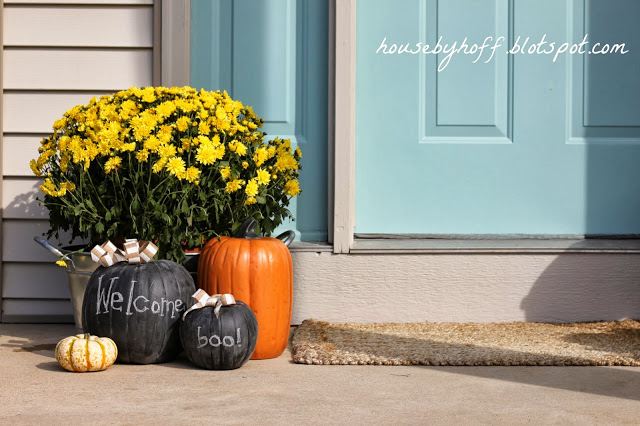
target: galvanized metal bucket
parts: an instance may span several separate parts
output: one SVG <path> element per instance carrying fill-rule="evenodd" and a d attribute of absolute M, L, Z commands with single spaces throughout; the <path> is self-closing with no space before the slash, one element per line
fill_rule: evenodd
<path fill-rule="evenodd" d="M 185 252 L 186 259 L 182 264 L 187 270 L 193 279 L 197 287 L 198 283 L 198 265 L 201 252 Z"/>
<path fill-rule="evenodd" d="M 92 274 L 99 265 L 92 260 L 90 253 L 82 252 L 75 252 L 81 248 L 80 246 L 70 247 L 64 247 L 60 249 L 55 248 L 42 237 L 35 237 L 34 240 L 48 250 L 58 257 L 66 256 L 67 272 L 76 329 L 80 332 L 84 332 L 82 321 L 82 308 L 85 290 Z"/>

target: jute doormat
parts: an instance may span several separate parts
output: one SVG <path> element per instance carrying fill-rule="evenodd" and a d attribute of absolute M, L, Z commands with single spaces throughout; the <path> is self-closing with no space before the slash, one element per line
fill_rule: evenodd
<path fill-rule="evenodd" d="M 607 365 L 640 366 L 640 322 L 636 321 L 554 324 L 523 322 L 503 323 L 391 323 L 376 324 L 332 323 L 306 319 L 296 330 L 292 342 L 293 359 L 297 363 L 347 365 L 359 364 L 376 365 L 447 365 L 456 366 L 571 365 Z"/>

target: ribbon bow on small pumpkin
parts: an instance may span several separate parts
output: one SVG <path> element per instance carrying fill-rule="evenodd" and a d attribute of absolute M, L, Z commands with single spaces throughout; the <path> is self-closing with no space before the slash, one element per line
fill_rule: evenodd
<path fill-rule="evenodd" d="M 150 262 L 158 251 L 158 247 L 152 242 L 143 240 L 139 242 L 137 239 L 126 239 L 124 245 L 124 250 L 119 249 L 109 240 L 101 245 L 97 245 L 91 250 L 91 254 L 93 261 L 100 263 L 106 268 L 118 262 L 126 261 L 130 264 L 138 264 Z"/>
<path fill-rule="evenodd" d="M 213 306 L 216 317 L 219 318 L 219 313 L 222 306 L 235 305 L 236 303 L 235 298 L 230 294 L 218 294 L 211 296 L 205 291 L 199 288 L 191 297 L 197 302 L 189 308 L 183 315 L 183 321 L 188 313 L 194 310 L 202 308 L 206 306 Z"/>

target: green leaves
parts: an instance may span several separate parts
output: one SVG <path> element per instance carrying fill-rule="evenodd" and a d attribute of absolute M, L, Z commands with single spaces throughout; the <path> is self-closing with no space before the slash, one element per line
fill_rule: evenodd
<path fill-rule="evenodd" d="M 75 206 L 73 209 L 74 213 L 75 216 L 79 216 L 82 214 L 84 207 L 84 203 L 81 203 L 76 205 Z"/>
<path fill-rule="evenodd" d="M 136 212 L 140 211 L 141 203 L 140 205 L 139 197 L 136 195 L 133 200 L 132 205 L 132 209 L 135 213 Z"/>
<path fill-rule="evenodd" d="M 104 231 L 105 227 L 103 222 L 101 221 L 100 221 L 95 225 L 95 229 L 98 234 L 102 234 Z"/>

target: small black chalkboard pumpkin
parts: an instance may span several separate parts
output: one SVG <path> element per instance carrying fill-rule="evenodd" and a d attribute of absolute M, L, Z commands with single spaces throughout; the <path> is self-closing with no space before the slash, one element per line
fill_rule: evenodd
<path fill-rule="evenodd" d="M 214 312 L 214 307 L 208 306 L 189 312 L 180 326 L 180 336 L 185 353 L 190 361 L 201 368 L 219 370 L 226 370 L 239 368 L 250 359 L 256 346 L 258 331 L 258 325 L 255 315 L 247 305 L 237 300 L 235 305 L 221 306 L 218 319 Z"/>
<path fill-rule="evenodd" d="M 183 314 L 189 306 L 191 297 L 196 288 L 192 278 L 183 266 L 167 260 L 161 260 L 135 265 L 122 262 L 109 267 L 100 266 L 93 274 L 86 288 L 83 305 L 83 323 L 85 332 L 111 338 L 119 348 L 118 361 L 128 363 L 148 364 L 164 362 L 174 359 L 181 351 L 179 332 L 179 324 Z"/>

